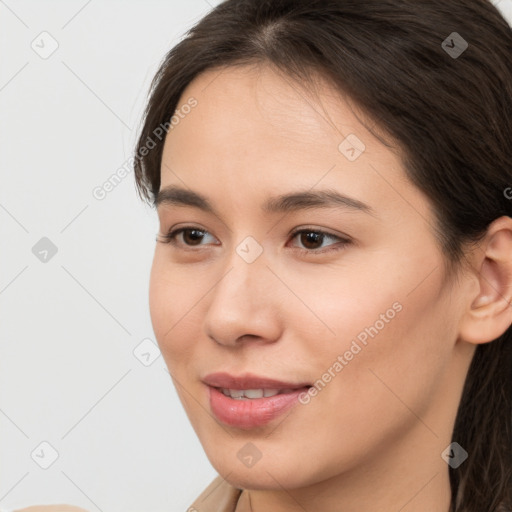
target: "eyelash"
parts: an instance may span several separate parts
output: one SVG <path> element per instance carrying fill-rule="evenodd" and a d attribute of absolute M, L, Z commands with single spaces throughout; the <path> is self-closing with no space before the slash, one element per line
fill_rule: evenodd
<path fill-rule="evenodd" d="M 292 232 L 291 237 L 292 240 L 298 235 L 305 233 L 313 233 L 339 240 L 342 244 L 331 244 L 337 247 L 320 250 L 314 249 L 306 249 L 297 247 L 293 248 L 300 253 L 306 255 L 312 255 L 323 254 L 335 251 L 339 251 L 343 249 L 352 242 L 349 239 L 343 238 L 322 230 L 310 228 L 301 228 Z M 175 238 L 181 233 L 187 231 L 198 231 L 204 234 L 209 234 L 209 232 L 200 228 L 193 226 L 186 226 L 174 230 L 170 230 L 167 234 L 159 235 L 161 239 L 156 238 L 158 242 L 178 246 L 178 243 Z M 186 246 L 188 251 L 194 251 L 193 246 Z"/>

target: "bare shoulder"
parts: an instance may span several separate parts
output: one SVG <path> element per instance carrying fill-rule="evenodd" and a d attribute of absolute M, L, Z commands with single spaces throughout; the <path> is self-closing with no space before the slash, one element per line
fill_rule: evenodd
<path fill-rule="evenodd" d="M 15 510 L 14 512 L 89 512 L 82 508 L 76 506 L 60 504 L 61 505 L 43 505 L 31 506 L 26 508 L 20 509 Z"/>

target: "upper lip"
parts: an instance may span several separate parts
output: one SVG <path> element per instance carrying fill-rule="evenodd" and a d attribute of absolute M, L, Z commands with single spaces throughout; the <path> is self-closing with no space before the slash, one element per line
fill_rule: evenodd
<path fill-rule="evenodd" d="M 208 374 L 203 380 L 204 383 L 211 386 L 226 389 L 240 390 L 253 389 L 296 389 L 310 386 L 310 383 L 294 383 L 281 381 L 260 376 L 254 374 L 246 373 L 239 376 L 234 376 L 224 372 Z"/>

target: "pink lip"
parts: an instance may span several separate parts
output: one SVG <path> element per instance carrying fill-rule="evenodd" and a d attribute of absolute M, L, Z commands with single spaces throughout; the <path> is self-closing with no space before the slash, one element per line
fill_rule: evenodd
<path fill-rule="evenodd" d="M 224 373 L 209 374 L 203 381 L 208 387 L 209 401 L 212 412 L 218 420 L 229 426 L 245 429 L 249 429 L 265 425 L 298 403 L 298 396 L 309 388 L 309 384 L 294 384 L 249 374 L 237 377 Z M 237 400 L 225 395 L 217 388 L 234 389 L 293 389 L 292 392 L 254 399 L 244 400 Z"/>
<path fill-rule="evenodd" d="M 236 377 L 224 372 L 208 374 L 202 381 L 209 386 L 228 389 L 296 389 L 311 385 L 308 383 L 293 383 L 275 380 L 249 373 Z"/>

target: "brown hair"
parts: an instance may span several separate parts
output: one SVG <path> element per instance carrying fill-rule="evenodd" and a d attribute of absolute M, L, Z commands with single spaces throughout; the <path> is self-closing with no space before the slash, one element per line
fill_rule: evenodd
<path fill-rule="evenodd" d="M 400 146 L 404 166 L 410 179 L 431 201 L 436 217 L 436 233 L 451 269 L 463 260 L 465 242 L 477 243 L 491 222 L 501 216 L 512 216 L 512 201 L 505 191 L 512 187 L 512 28 L 489 0 L 276 0 L 226 0 L 199 21 L 165 57 L 154 79 L 135 152 L 135 175 L 139 194 L 146 200 L 154 200 L 159 190 L 163 139 L 149 146 L 159 128 L 170 121 L 186 86 L 204 70 L 231 66 L 264 63 L 302 83 L 309 82 L 316 72 L 329 79 Z M 501 512 L 512 505 L 512 332 L 510 327 L 499 339 L 477 347 L 466 381 L 452 436 L 470 455 L 458 469 L 450 469 L 453 512 Z M 469 45 L 459 56 L 449 50 L 463 49 L 463 40 Z"/>

